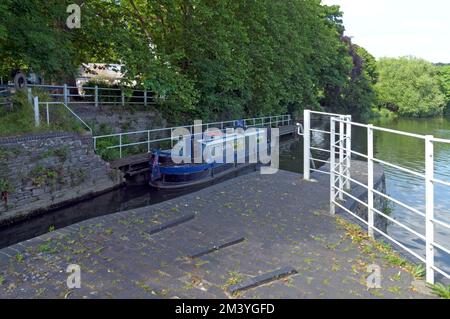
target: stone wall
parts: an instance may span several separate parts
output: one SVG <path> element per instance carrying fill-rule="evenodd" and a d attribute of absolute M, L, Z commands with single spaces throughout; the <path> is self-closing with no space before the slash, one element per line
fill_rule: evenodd
<path fill-rule="evenodd" d="M 19 218 L 24 217 L 34 212 L 50 208 L 91 195 L 104 192 L 118 186 L 124 182 L 121 172 L 110 168 L 108 164 L 93 152 L 91 135 L 81 135 L 70 133 L 50 133 L 45 134 L 12 138 L 0 138 L 0 189 L 3 196 L 0 205 L 0 224 Z"/>
<path fill-rule="evenodd" d="M 100 105 L 96 108 L 91 105 L 82 105 L 71 105 L 71 108 L 85 121 L 91 125 L 95 132 L 105 133 L 105 129 L 114 133 L 147 130 L 157 128 L 165 127 L 167 123 L 166 122 L 158 111 L 152 106 L 147 106 L 137 105 L 132 107 L 126 106 Z"/>
<path fill-rule="evenodd" d="M 351 175 L 359 181 L 366 185 L 367 185 L 367 162 L 352 160 L 351 169 Z M 387 194 L 385 175 L 383 167 L 381 165 L 374 163 L 374 189 L 384 194 Z M 361 218 L 366 221 L 368 221 L 368 210 L 366 206 L 348 197 L 344 206 Z M 390 215 L 389 201 L 385 198 L 377 194 L 374 194 L 374 208 L 387 215 Z M 359 185 L 352 183 L 352 187 L 351 194 L 358 199 L 366 204 L 368 195 L 367 189 Z M 389 223 L 387 219 L 378 214 L 374 213 L 374 226 L 387 233 L 387 228 Z"/>
<path fill-rule="evenodd" d="M 365 185 L 367 185 L 368 174 L 367 173 L 367 162 L 352 159 L 351 164 L 351 177 L 356 180 Z M 368 221 L 368 210 L 366 206 L 350 197 L 344 195 L 345 200 L 342 204 L 349 210 L 365 221 Z M 374 167 L 374 189 L 383 194 L 387 194 L 385 175 L 383 167 L 375 162 Z M 355 183 L 351 183 L 351 187 L 350 194 L 354 197 L 365 203 L 367 203 L 368 194 L 367 189 Z M 385 198 L 377 194 L 374 194 L 374 208 L 387 215 L 390 215 L 389 201 Z M 379 214 L 374 214 L 374 223 L 377 228 L 385 232 L 387 231 L 388 224 L 388 220 Z M 349 214 L 341 208 L 336 207 L 336 211 L 352 221 L 366 227 L 363 223 Z M 329 172 L 329 165 L 327 164 L 320 169 Z M 340 161 L 337 157 L 336 162 Z M 329 179 L 328 175 L 325 179 Z"/>

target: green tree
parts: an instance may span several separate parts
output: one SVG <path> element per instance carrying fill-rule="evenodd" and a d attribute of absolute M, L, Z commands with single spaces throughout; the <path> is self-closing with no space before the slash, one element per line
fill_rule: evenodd
<path fill-rule="evenodd" d="M 446 98 L 446 111 L 447 113 L 450 109 L 450 65 L 448 65 L 438 66 L 439 78 L 442 90 Z"/>
<path fill-rule="evenodd" d="M 349 65 L 345 75 L 345 80 L 327 86 L 327 93 L 322 100 L 322 105 L 329 106 L 332 111 L 355 115 L 356 118 L 367 118 L 370 114 L 371 108 L 375 102 L 375 95 L 373 85 L 377 80 L 377 73 L 374 64 L 375 59 L 363 48 L 353 43 L 349 37 L 342 36 L 341 40 L 345 45 L 346 50 L 342 60 L 347 56 Z"/>
<path fill-rule="evenodd" d="M 342 39 L 344 28 L 339 7 L 322 5 L 320 0 L 124 0 L 79 0 L 82 12 L 80 29 L 69 29 L 65 26 L 67 0 L 30 1 L 4 0 L 0 6 L 0 13 L 4 13 L 0 22 L 0 58 L 5 69 L 17 68 L 32 69 L 52 79 L 70 79 L 79 65 L 88 62 L 123 64 L 123 85 L 134 85 L 151 90 L 159 101 L 160 108 L 172 122 L 185 122 L 195 117 L 207 120 L 252 115 L 264 115 L 288 112 L 297 114 L 304 108 L 329 108 L 362 113 L 370 103 L 369 85 L 376 75 L 370 70 L 355 73 L 355 49 Z"/>
<path fill-rule="evenodd" d="M 33 70 L 49 78 L 67 78 L 74 74 L 77 66 L 73 58 L 76 54 L 72 42 L 72 36 L 65 26 L 65 20 L 68 15 L 65 11 L 69 1 L 63 0 L 50 0 L 46 1 L 34 0 L 23 1 L 19 0 L 2 0 L 0 7 L 0 14 L 2 18 L 0 24 L 0 47 L 1 75 L 7 77 L 13 69 Z"/>
<path fill-rule="evenodd" d="M 422 59 L 411 57 L 404 57 L 400 58 L 386 58 L 380 59 L 378 63 L 379 81 L 375 86 L 377 94 L 379 108 L 380 107 L 386 108 L 403 116 L 419 117 L 430 116 L 441 114 L 445 105 L 445 97 L 441 90 L 438 77 L 438 71 L 437 67 Z"/>

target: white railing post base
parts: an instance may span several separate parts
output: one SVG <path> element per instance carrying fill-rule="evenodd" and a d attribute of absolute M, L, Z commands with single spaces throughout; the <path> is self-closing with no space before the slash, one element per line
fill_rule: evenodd
<path fill-rule="evenodd" d="M 310 153 L 311 131 L 310 132 L 311 124 L 310 122 L 311 118 L 310 116 L 311 114 L 310 110 L 304 110 L 304 147 L 303 153 L 304 156 L 303 161 L 304 159 L 303 166 L 304 166 L 303 171 L 303 175 L 305 180 L 309 181 L 311 180 L 310 171 Z"/>

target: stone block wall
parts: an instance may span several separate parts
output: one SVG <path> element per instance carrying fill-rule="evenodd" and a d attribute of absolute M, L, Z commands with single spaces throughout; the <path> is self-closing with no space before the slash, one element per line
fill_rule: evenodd
<path fill-rule="evenodd" d="M 0 138 L 0 192 L 2 196 L 0 204 L 0 224 L 19 218 L 25 217 L 34 212 L 54 207 L 81 198 L 115 188 L 124 182 L 123 176 L 121 172 L 110 168 L 108 163 L 95 154 L 92 145 L 92 139 L 90 135 L 81 135 L 70 133 L 48 133 L 44 134 L 26 136 L 15 138 Z"/>
<path fill-rule="evenodd" d="M 136 131 L 146 130 L 164 127 L 168 124 L 154 107 L 150 106 L 146 107 L 142 106 L 136 106 L 132 109 L 126 107 L 107 105 L 101 105 L 97 108 L 87 105 L 77 104 L 79 105 L 71 105 L 71 108 L 84 120 L 91 125 L 94 131 L 102 133 L 105 128 L 112 131 L 108 133 L 114 133 Z"/>

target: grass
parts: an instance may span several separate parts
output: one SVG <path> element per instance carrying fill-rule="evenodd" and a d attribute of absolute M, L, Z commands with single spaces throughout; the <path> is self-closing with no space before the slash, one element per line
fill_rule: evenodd
<path fill-rule="evenodd" d="M 450 299 L 450 286 L 446 286 L 440 283 L 439 283 L 432 285 L 428 285 L 428 286 L 432 291 L 433 293 L 442 298 L 446 299 Z"/>
<path fill-rule="evenodd" d="M 55 248 L 54 250 L 49 244 L 42 244 L 38 246 L 38 252 L 43 253 L 53 253 L 55 252 Z"/>
<path fill-rule="evenodd" d="M 337 217 L 337 223 L 341 226 L 346 230 L 347 234 L 353 242 L 357 244 L 361 247 L 363 252 L 367 253 L 372 250 L 373 249 L 377 251 L 382 254 L 384 259 L 392 265 L 399 267 L 404 270 L 414 275 L 414 274 L 419 275 L 421 270 L 418 266 L 412 263 L 401 257 L 398 253 L 393 250 L 391 246 L 383 241 L 377 241 L 372 239 L 368 236 L 367 232 L 363 231 L 361 227 L 357 225 L 348 222 L 344 219 L 340 217 Z M 370 250 L 366 247 L 372 248 Z"/>
<path fill-rule="evenodd" d="M 224 288 L 226 288 L 230 286 L 235 285 L 241 282 L 244 278 L 244 276 L 240 273 L 236 271 L 231 271 L 228 273 L 229 277 L 226 282 L 224 286 Z"/>
<path fill-rule="evenodd" d="M 18 253 L 19 254 L 16 254 L 15 258 L 17 262 L 22 263 L 24 260 L 24 256 L 22 254 Z"/>
<path fill-rule="evenodd" d="M 40 115 L 41 123 L 40 127 L 35 127 L 35 123 L 33 106 L 28 103 L 28 100 L 25 92 L 18 92 L 12 98 L 14 107 L 11 110 L 4 107 L 0 108 L 0 136 L 15 136 L 27 133 L 36 133 L 50 131 L 69 131 L 80 132 L 84 131 L 82 124 L 75 119 L 71 113 L 61 105 L 54 105 L 50 106 L 50 125 L 46 125 L 46 113 L 43 105 L 40 109 Z M 40 101 L 48 101 L 51 99 L 45 94 L 38 91 L 34 91 L 33 94 L 39 96 Z"/>
<path fill-rule="evenodd" d="M 420 264 L 415 267 L 414 268 L 412 273 L 415 279 L 420 279 L 424 278 L 426 274 L 426 270 L 423 264 Z"/>
<path fill-rule="evenodd" d="M 391 264 L 399 267 L 413 275 L 414 279 L 424 279 L 426 272 L 426 270 L 423 264 L 416 265 L 408 261 L 395 252 L 390 245 L 382 241 L 376 241 L 368 237 L 368 235 L 357 225 L 352 224 L 346 221 L 342 217 L 337 217 L 338 224 L 344 227 L 349 237 L 356 243 L 364 246 L 364 242 L 370 242 L 377 250 L 383 254 L 385 259 Z M 450 286 L 446 286 L 440 283 L 432 285 L 427 285 L 435 295 L 445 299 L 450 299 Z M 393 293 L 397 293 L 397 289 L 390 289 L 396 291 L 389 291 Z M 395 280 L 400 278 L 394 278 Z"/>

